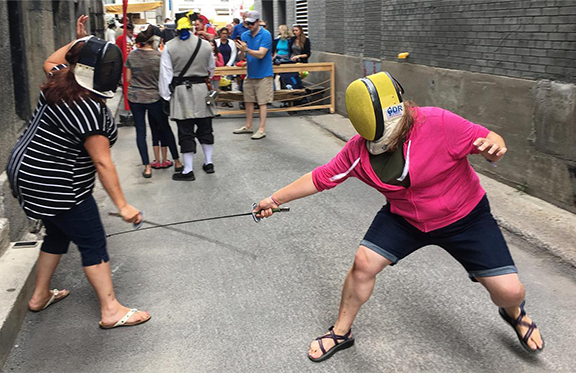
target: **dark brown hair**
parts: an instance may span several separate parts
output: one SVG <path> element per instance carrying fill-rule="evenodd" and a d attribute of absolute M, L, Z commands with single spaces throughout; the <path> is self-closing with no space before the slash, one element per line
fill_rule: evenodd
<path fill-rule="evenodd" d="M 217 57 L 219 53 L 220 55 L 220 51 L 215 40 L 211 40 L 210 43 L 213 49 L 214 56 Z"/>
<path fill-rule="evenodd" d="M 68 63 L 68 67 L 60 70 L 55 70 L 49 73 L 47 80 L 40 88 L 49 104 L 56 104 L 63 101 L 69 104 L 82 99 L 90 98 L 102 104 L 103 100 L 94 93 L 84 88 L 77 83 L 71 68 L 78 62 L 84 42 L 79 42 L 66 53 L 65 58 Z"/>
<path fill-rule="evenodd" d="M 413 127 L 415 121 L 415 117 L 417 109 L 417 105 L 413 101 L 409 100 L 404 102 L 404 114 L 400 122 L 397 132 L 394 136 L 391 141 L 388 145 L 388 151 L 392 152 L 396 150 L 400 146 L 401 146 L 406 139 Z"/>

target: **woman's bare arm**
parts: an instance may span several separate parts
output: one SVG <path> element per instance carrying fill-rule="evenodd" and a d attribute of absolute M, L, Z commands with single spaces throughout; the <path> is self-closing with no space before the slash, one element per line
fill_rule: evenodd
<path fill-rule="evenodd" d="M 55 66 L 68 63 L 65 58 L 65 57 L 73 42 L 72 42 L 62 47 L 49 56 L 44 63 L 43 68 L 46 74 L 49 74 Z M 77 38 L 81 38 L 87 36 L 85 25 L 89 18 L 88 16 L 82 15 L 77 19 L 76 30 Z"/>
<path fill-rule="evenodd" d="M 292 183 L 273 193 L 272 196 L 260 201 L 255 211 L 262 211 L 258 216 L 261 217 L 268 217 L 273 214 L 272 209 L 278 207 L 277 203 L 282 204 L 301 198 L 312 195 L 318 192 L 312 180 L 312 173 L 309 172 Z"/>
<path fill-rule="evenodd" d="M 128 204 L 121 188 L 116 169 L 112 161 L 109 142 L 108 138 L 102 135 L 93 135 L 86 138 L 84 145 L 90 156 L 97 170 L 100 181 L 120 213 L 122 217 L 126 222 L 135 223 L 139 223 L 142 218 L 138 210 L 132 206 Z"/>

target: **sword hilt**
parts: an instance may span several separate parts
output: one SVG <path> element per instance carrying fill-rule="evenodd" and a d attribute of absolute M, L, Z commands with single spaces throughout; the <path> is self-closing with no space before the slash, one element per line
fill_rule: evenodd
<path fill-rule="evenodd" d="M 273 207 L 272 212 L 276 213 L 283 212 L 288 212 L 290 211 L 290 207 L 280 207 L 278 208 L 274 208 Z"/>
<path fill-rule="evenodd" d="M 136 229 L 140 229 L 144 223 L 143 216 L 143 212 L 141 211 L 139 211 L 140 216 L 141 214 L 142 220 L 141 219 L 140 223 L 133 223 L 133 228 Z M 116 212 L 109 212 L 108 214 L 109 216 L 122 217 L 120 213 Z"/>
<path fill-rule="evenodd" d="M 277 207 L 279 208 L 274 208 L 273 207 L 272 212 L 276 213 L 283 212 L 288 212 L 290 211 L 290 207 Z M 263 210 L 261 210 L 257 212 L 252 211 L 252 216 L 255 222 L 258 223 L 261 221 L 261 218 L 257 217 L 256 215 L 260 213 Z M 258 206 L 257 202 L 256 204 L 255 202 L 253 205 L 253 210 Z"/>

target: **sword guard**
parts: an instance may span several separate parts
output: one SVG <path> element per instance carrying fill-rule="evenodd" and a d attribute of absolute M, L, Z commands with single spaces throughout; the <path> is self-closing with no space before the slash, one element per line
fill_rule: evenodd
<path fill-rule="evenodd" d="M 261 221 L 261 218 L 260 218 L 256 216 L 257 212 L 254 211 L 258 205 L 257 203 L 253 203 L 252 208 L 252 216 L 255 222 L 258 223 Z"/>

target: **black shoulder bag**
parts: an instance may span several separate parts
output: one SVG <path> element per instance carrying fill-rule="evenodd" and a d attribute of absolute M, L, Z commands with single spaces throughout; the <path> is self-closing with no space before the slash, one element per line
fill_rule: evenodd
<path fill-rule="evenodd" d="M 177 78 L 173 78 L 171 83 L 169 85 L 170 92 L 174 94 L 175 86 L 179 85 L 184 75 L 193 62 L 200 49 L 202 40 L 198 37 L 198 42 L 196 47 L 191 57 Z M 163 110 L 169 117 L 170 113 L 170 105 L 169 101 L 163 100 Z"/>

